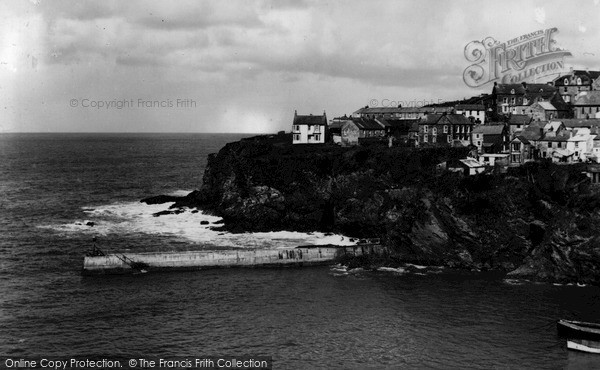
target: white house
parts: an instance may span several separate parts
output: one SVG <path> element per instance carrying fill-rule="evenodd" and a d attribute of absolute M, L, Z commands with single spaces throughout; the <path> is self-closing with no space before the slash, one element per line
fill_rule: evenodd
<path fill-rule="evenodd" d="M 322 115 L 298 115 L 296 110 L 295 112 L 292 128 L 293 140 L 293 144 L 320 144 L 325 143 L 327 127 L 327 120 L 325 111 Z"/>
<path fill-rule="evenodd" d="M 468 118 L 473 117 L 473 122 L 477 124 L 485 124 L 485 107 L 481 104 L 457 104 L 455 107 L 455 113 L 464 115 Z"/>
<path fill-rule="evenodd" d="M 567 140 L 567 150 L 574 154 L 573 161 L 586 161 L 587 157 L 591 156 L 593 152 L 594 140 L 596 136 L 591 134 L 589 128 L 582 128 L 573 133 L 572 137 Z"/>

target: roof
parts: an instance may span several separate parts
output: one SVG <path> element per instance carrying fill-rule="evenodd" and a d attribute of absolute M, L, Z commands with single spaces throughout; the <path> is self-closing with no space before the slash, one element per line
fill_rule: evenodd
<path fill-rule="evenodd" d="M 576 97 L 574 103 L 573 101 L 573 105 L 577 106 L 584 105 L 600 105 L 600 90 L 594 90 L 592 91 L 583 91 L 579 93 Z"/>
<path fill-rule="evenodd" d="M 540 139 L 539 140 L 539 141 L 556 142 L 565 142 L 569 140 L 571 136 L 570 137 L 570 133 L 564 132 L 563 130 L 563 132 L 555 136 L 546 136 Z"/>
<path fill-rule="evenodd" d="M 567 140 L 570 141 L 575 142 L 586 141 L 590 139 L 593 139 L 597 136 L 591 134 L 589 129 L 584 128 L 579 130 L 570 138 Z"/>
<path fill-rule="evenodd" d="M 510 116 L 508 123 L 511 125 L 526 125 L 530 123 L 533 119 L 533 118 L 527 115 L 519 114 L 514 114 Z"/>
<path fill-rule="evenodd" d="M 484 106 L 481 104 L 458 104 L 455 106 L 455 110 L 478 110 L 482 111 L 485 110 Z"/>
<path fill-rule="evenodd" d="M 407 119 L 385 118 L 387 119 L 380 118 L 376 118 L 376 121 L 387 127 L 399 129 L 404 129 L 408 130 L 413 124 L 413 123 L 417 123 L 421 120 L 417 119 Z"/>
<path fill-rule="evenodd" d="M 384 127 L 375 120 L 374 119 L 354 118 L 353 117 L 352 121 L 359 129 L 366 130 L 384 130 Z"/>
<path fill-rule="evenodd" d="M 328 126 L 330 130 L 331 129 L 336 129 L 341 128 L 341 126 L 348 120 L 334 120 L 330 122 Z"/>
<path fill-rule="evenodd" d="M 557 87 L 546 84 L 533 84 L 521 83 L 519 84 L 498 84 L 494 86 L 494 92 L 498 95 L 538 95 L 540 94 L 549 96 L 554 93 L 557 89 Z"/>
<path fill-rule="evenodd" d="M 560 128 L 562 125 L 563 124 L 559 121 L 551 121 L 545 125 L 543 129 L 544 129 L 545 132 L 557 132 Z"/>
<path fill-rule="evenodd" d="M 473 134 L 478 133 L 480 133 L 484 135 L 501 135 L 504 129 L 504 125 L 482 125 L 474 128 L 472 131 Z"/>
<path fill-rule="evenodd" d="M 454 108 L 452 107 L 363 107 L 354 112 L 353 114 L 385 114 L 408 113 L 423 113 L 421 114 L 452 112 Z"/>
<path fill-rule="evenodd" d="M 442 119 L 446 124 L 446 122 L 453 125 L 460 124 L 472 125 L 473 123 L 467 117 L 462 114 L 428 114 L 425 119 L 419 122 L 419 124 L 424 125 L 433 125 L 438 124 Z"/>
<path fill-rule="evenodd" d="M 466 124 L 470 125 L 473 124 L 469 118 L 468 118 L 462 114 L 446 114 L 445 117 L 449 120 L 451 124 Z"/>
<path fill-rule="evenodd" d="M 459 159 L 460 162 L 467 166 L 471 168 L 477 168 L 484 167 L 484 165 L 478 161 L 472 158 L 467 158 L 463 159 Z"/>
<path fill-rule="evenodd" d="M 545 110 L 552 110 L 554 111 L 558 109 L 551 104 L 551 103 L 543 101 L 541 101 L 541 102 L 534 103 L 537 104 L 540 106 Z"/>
<path fill-rule="evenodd" d="M 555 86 L 565 86 L 564 81 L 566 78 L 568 81 L 568 85 L 575 85 L 577 76 L 582 78 L 582 85 L 586 85 L 591 83 L 591 80 L 596 80 L 600 75 L 600 71 L 573 70 L 561 76 L 554 79 Z"/>
<path fill-rule="evenodd" d="M 325 114 L 321 115 L 299 115 L 295 112 L 293 124 L 296 125 L 326 125 L 327 123 L 327 119 Z"/>
<path fill-rule="evenodd" d="M 517 140 L 525 144 L 529 144 L 529 140 L 523 136 L 521 135 L 516 136 L 512 141 L 511 139 L 511 142 Z"/>
<path fill-rule="evenodd" d="M 566 128 L 574 128 L 589 127 L 587 128 L 595 127 L 599 127 L 600 125 L 600 119 L 560 119 L 561 120 L 558 120 L 564 124 Z"/>

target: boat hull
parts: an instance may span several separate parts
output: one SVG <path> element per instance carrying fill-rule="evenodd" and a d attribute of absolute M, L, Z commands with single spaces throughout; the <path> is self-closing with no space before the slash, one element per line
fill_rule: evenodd
<path fill-rule="evenodd" d="M 569 339 L 577 339 L 600 342 L 600 324 L 566 320 L 559 320 L 557 323 L 557 327 L 559 336 Z"/>
<path fill-rule="evenodd" d="M 600 342 L 596 341 L 580 340 L 567 340 L 567 349 L 583 352 L 596 354 L 600 354 Z"/>

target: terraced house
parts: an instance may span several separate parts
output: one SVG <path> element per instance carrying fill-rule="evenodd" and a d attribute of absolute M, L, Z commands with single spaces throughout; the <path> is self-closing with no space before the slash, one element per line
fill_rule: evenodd
<path fill-rule="evenodd" d="M 471 135 L 474 125 L 474 123 L 462 114 L 429 114 L 426 119 L 419 123 L 418 144 L 424 146 L 467 146 L 471 144 Z"/>

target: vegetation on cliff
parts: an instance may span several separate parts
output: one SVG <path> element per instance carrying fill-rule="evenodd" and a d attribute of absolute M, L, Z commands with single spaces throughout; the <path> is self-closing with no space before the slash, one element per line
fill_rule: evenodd
<path fill-rule="evenodd" d="M 224 218 L 226 229 L 234 232 L 279 230 L 318 231 L 339 232 L 352 237 L 378 237 L 393 251 L 395 259 L 409 262 L 457 267 L 512 271 L 512 276 L 563 282 L 570 281 L 600 284 L 600 248 L 598 241 L 600 199 L 579 165 L 561 166 L 549 163 L 533 163 L 511 170 L 506 174 L 485 174 L 469 177 L 435 169 L 439 163 L 465 157 L 467 150 L 463 148 L 434 148 L 426 149 L 392 148 L 381 146 L 342 148 L 331 145 L 292 146 L 286 136 L 252 138 L 226 145 L 218 154 L 210 156 L 200 190 L 192 193 L 175 205 L 198 207 Z"/>

